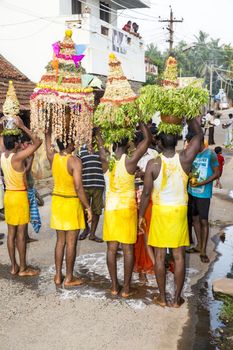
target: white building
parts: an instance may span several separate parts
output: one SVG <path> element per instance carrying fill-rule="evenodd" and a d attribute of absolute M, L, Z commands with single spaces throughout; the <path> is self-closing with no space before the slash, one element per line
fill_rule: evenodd
<path fill-rule="evenodd" d="M 145 66 L 146 74 L 150 74 L 156 76 L 158 75 L 158 66 L 155 65 L 150 58 L 146 57 L 145 58 Z"/>
<path fill-rule="evenodd" d="M 149 7 L 149 1 L 131 0 L 124 1 L 122 0 L 48 0 L 11 0 L 11 5 L 7 5 L 0 10 L 0 21 L 1 25 L 0 34 L 0 52 L 35 82 L 39 80 L 44 70 L 45 65 L 52 59 L 52 43 L 63 39 L 64 31 L 67 26 L 73 29 L 73 39 L 78 44 L 86 44 L 88 48 L 85 52 L 86 56 L 82 62 L 83 66 L 88 73 L 106 76 L 108 71 L 108 56 L 110 52 L 115 52 L 122 62 L 123 69 L 127 78 L 134 81 L 145 82 L 145 66 L 144 57 L 145 49 L 143 40 L 134 35 L 117 28 L 118 11 L 125 7 L 130 8 L 144 8 Z M 125 24 L 129 19 L 125 18 Z"/>

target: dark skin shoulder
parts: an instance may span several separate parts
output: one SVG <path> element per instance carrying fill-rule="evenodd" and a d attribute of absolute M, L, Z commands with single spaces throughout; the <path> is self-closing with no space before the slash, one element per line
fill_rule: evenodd
<path fill-rule="evenodd" d="M 147 150 L 152 140 L 152 136 L 149 129 L 148 128 L 144 123 L 140 123 L 140 127 L 143 134 L 143 139 L 138 145 L 135 151 L 131 157 L 127 157 L 125 163 L 127 171 L 129 174 L 134 175 L 136 171 L 138 161 L 140 160 Z"/>
<path fill-rule="evenodd" d="M 193 137 L 189 143 L 188 147 L 184 150 L 181 151 L 180 155 L 180 159 L 181 165 L 183 169 L 186 174 L 189 174 L 193 162 L 196 156 L 200 151 L 203 138 L 203 133 L 200 125 L 197 120 L 198 119 L 195 119 L 188 123 L 192 128 L 196 135 Z"/>

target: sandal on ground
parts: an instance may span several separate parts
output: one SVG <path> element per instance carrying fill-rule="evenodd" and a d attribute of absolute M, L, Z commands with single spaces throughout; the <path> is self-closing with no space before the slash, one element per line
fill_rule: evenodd
<path fill-rule="evenodd" d="M 200 250 L 199 250 L 194 247 L 191 248 L 186 250 L 186 253 L 192 254 L 193 253 L 200 253 Z"/>
<path fill-rule="evenodd" d="M 90 234 L 89 239 L 89 240 L 94 241 L 98 243 L 103 243 L 103 240 L 94 235 L 92 237 Z"/>
<path fill-rule="evenodd" d="M 204 263 L 209 263 L 210 261 L 207 255 L 200 255 L 201 262 Z"/>
<path fill-rule="evenodd" d="M 89 232 L 87 231 L 83 231 L 79 237 L 78 239 L 81 240 L 85 240 L 89 234 Z"/>

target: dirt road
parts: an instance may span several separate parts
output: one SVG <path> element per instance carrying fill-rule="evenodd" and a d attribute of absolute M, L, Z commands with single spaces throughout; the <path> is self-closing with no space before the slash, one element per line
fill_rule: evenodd
<path fill-rule="evenodd" d="M 156 286 L 153 278 L 149 280 L 147 288 L 141 288 L 139 295 L 136 299 L 126 301 L 119 299 L 112 300 L 108 292 L 109 282 L 104 253 L 106 249 L 105 243 L 99 244 L 87 240 L 79 243 L 78 250 L 79 257 L 76 262 L 75 270 L 87 279 L 87 285 L 77 290 L 55 290 L 53 282 L 55 234 L 49 227 L 50 202 L 51 196 L 46 196 L 45 205 L 41 210 L 43 226 L 38 237 L 39 241 L 35 243 L 31 243 L 28 248 L 28 260 L 31 265 L 37 265 L 41 270 L 40 277 L 23 279 L 18 277 L 12 278 L 9 273 L 9 261 L 7 253 L 6 239 L 0 249 L 0 350 L 7 350 L 94 350 L 111 349 L 158 350 L 177 349 L 177 343 L 188 318 L 188 308 L 187 303 L 178 310 L 169 308 L 162 309 L 151 302 Z M 230 153 L 226 157 L 227 162 L 223 177 L 224 190 L 215 192 L 211 208 L 211 221 L 233 221 L 232 212 L 232 200 L 228 194 L 233 187 L 232 181 L 233 161 Z M 188 270 L 184 293 L 186 297 L 191 297 L 190 286 L 203 276 L 209 266 L 201 264 L 198 256 L 187 256 L 187 263 Z M 172 293 L 172 275 L 168 274 L 168 292 Z M 208 248 L 211 259 L 214 259 L 213 244 L 211 241 Z M 211 237 L 218 232 L 219 227 L 211 226 Z M 0 232 L 6 232 L 5 223 L 0 222 Z M 222 129 L 216 137 L 218 141 L 222 143 Z M 122 258 L 119 258 L 119 271 L 121 279 Z M 137 276 L 134 276 L 133 284 L 138 288 Z M 101 237 L 102 221 L 97 234 Z M 48 192 L 48 187 L 43 191 Z"/>

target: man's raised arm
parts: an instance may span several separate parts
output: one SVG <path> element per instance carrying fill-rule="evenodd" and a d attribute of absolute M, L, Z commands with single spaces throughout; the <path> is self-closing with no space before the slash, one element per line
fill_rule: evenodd
<path fill-rule="evenodd" d="M 204 137 L 202 129 L 199 122 L 198 123 L 197 118 L 195 118 L 188 122 L 189 127 L 194 135 L 189 144 L 187 148 L 181 152 L 181 156 L 182 156 L 184 162 L 190 165 L 191 165 L 196 156 L 200 150 L 201 144 L 203 141 L 203 137 Z"/>
<path fill-rule="evenodd" d="M 32 141 L 32 145 L 31 143 L 25 150 L 22 150 L 16 153 L 15 158 L 18 161 L 24 160 L 30 156 L 39 148 L 42 143 L 42 140 L 34 133 L 26 127 L 20 117 L 15 117 L 15 125 L 28 135 Z"/>
<path fill-rule="evenodd" d="M 149 129 L 144 123 L 140 122 L 140 127 L 143 134 L 143 139 L 138 145 L 135 151 L 130 159 L 128 159 L 128 165 L 130 168 L 129 170 L 133 172 L 137 171 L 136 170 L 137 164 L 138 162 L 145 153 L 147 150 L 152 141 L 152 137 L 151 133 Z"/>

